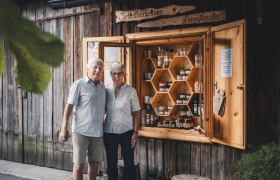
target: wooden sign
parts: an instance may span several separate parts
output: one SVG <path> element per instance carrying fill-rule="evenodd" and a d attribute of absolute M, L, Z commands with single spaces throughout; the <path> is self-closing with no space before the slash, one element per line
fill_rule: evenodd
<path fill-rule="evenodd" d="M 153 8 L 149 8 L 142 10 L 140 9 L 128 11 L 117 11 L 115 12 L 116 16 L 116 23 L 118 23 L 124 21 L 139 21 L 145 19 L 149 19 L 154 18 L 159 16 L 170 15 L 181 14 L 185 12 L 190 11 L 195 9 L 195 6 L 185 6 L 171 5 L 169 6 L 157 9 Z"/>
<path fill-rule="evenodd" d="M 199 24 L 203 23 L 210 22 L 222 21 L 226 19 L 226 14 L 225 10 L 220 10 L 216 11 L 212 11 L 199 13 L 187 15 L 179 16 L 170 18 L 166 18 L 158 20 L 142 23 L 138 24 L 137 27 L 145 28 L 156 27 L 161 27 L 173 25 L 178 25 L 195 24 Z"/>

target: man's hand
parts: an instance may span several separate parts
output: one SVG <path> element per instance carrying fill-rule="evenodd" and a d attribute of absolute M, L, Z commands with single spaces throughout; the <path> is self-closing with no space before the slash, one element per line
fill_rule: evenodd
<path fill-rule="evenodd" d="M 131 147 L 134 148 L 135 148 L 136 145 L 138 140 L 138 132 L 134 132 L 134 133 L 131 139 Z"/>
<path fill-rule="evenodd" d="M 69 133 L 67 128 L 62 128 L 60 133 L 59 136 L 63 142 L 67 141 L 69 137 Z"/>

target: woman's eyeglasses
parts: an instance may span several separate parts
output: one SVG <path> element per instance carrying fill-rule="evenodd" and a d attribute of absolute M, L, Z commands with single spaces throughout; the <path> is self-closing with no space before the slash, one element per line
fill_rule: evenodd
<path fill-rule="evenodd" d="M 111 72 L 111 75 L 114 76 L 119 76 L 119 77 L 124 75 L 124 72 Z"/>

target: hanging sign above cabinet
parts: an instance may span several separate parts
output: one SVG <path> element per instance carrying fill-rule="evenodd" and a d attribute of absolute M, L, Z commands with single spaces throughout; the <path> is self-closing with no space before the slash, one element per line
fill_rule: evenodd
<path fill-rule="evenodd" d="M 169 18 L 159 19 L 160 20 L 151 21 L 143 23 L 138 24 L 137 27 L 143 28 L 160 27 L 168 26 L 173 25 L 178 25 L 195 24 L 199 24 L 203 23 L 212 22 L 222 21 L 226 20 L 226 14 L 225 10 L 219 10 L 215 11 L 212 11 L 199 13 L 186 15 Z"/>
<path fill-rule="evenodd" d="M 118 23 L 124 21 L 128 22 L 129 21 L 138 21 L 146 19 L 149 19 L 161 16 L 170 15 L 182 14 L 182 13 L 196 9 L 195 8 L 195 6 L 185 6 L 171 5 L 161 8 L 157 9 L 153 8 L 149 8 L 141 10 L 141 9 L 132 10 L 126 11 L 116 11 L 116 23 Z"/>

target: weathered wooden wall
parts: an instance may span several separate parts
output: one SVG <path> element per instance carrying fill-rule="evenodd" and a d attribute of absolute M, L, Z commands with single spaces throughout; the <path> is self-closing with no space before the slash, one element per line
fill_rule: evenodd
<path fill-rule="evenodd" d="M 69 88 L 72 82 L 82 76 L 82 37 L 111 36 L 123 35 L 134 32 L 159 30 L 159 28 L 149 29 L 140 29 L 136 27 L 137 22 L 121 23 L 115 24 L 114 10 L 123 10 L 152 7 L 156 8 L 172 4 L 183 5 L 195 5 L 198 12 L 202 11 L 223 9 L 227 11 L 227 22 L 242 19 L 247 19 L 248 26 L 247 41 L 247 124 L 247 150 L 251 150 L 262 144 L 273 141 L 280 141 L 280 125 L 279 121 L 280 115 L 280 84 L 279 77 L 280 67 L 279 50 L 280 34 L 279 23 L 271 20 L 276 9 L 274 5 L 266 3 L 261 0 L 254 2 L 240 0 L 236 1 L 198 1 L 164 0 L 160 2 L 156 0 L 135 1 L 123 0 L 124 1 L 60 10 L 52 10 L 45 1 L 23 5 L 22 9 L 23 15 L 32 20 L 77 12 L 97 7 L 103 8 L 103 13 L 93 13 L 45 21 L 37 23 L 40 28 L 58 36 L 65 42 L 65 62 L 58 68 L 52 69 L 53 78 L 43 95 L 27 93 L 17 86 L 15 82 L 13 58 L 7 48 L 6 52 L 7 56 L 6 71 L 0 78 L 0 159 L 3 159 L 62 169 L 71 170 L 72 164 L 72 153 L 61 152 L 59 148 L 66 148 L 72 146 L 70 141 L 63 144 L 58 141 L 58 135 Z M 185 173 L 205 176 L 215 179 L 233 179 L 234 165 L 244 151 L 217 144 L 205 144 L 141 138 L 136 149 L 136 155 L 140 165 L 142 179 L 153 174 L 157 174 L 161 168 L 167 167 L 169 174 L 165 173 L 165 177 L 171 177 L 175 174 Z M 263 15 L 263 24 L 257 24 L 258 15 Z M 163 29 L 180 28 L 177 26 Z"/>

